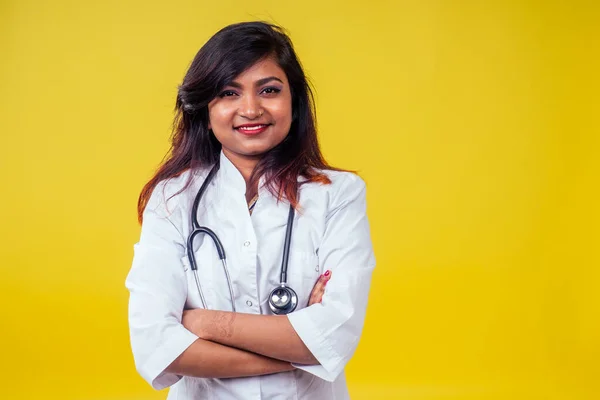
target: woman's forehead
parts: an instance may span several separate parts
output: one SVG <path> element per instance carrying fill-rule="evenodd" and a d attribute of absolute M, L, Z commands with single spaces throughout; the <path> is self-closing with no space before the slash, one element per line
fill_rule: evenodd
<path fill-rule="evenodd" d="M 259 61 L 248 68 L 234 78 L 232 82 L 235 82 L 243 85 L 254 84 L 269 77 L 273 77 L 278 79 L 284 83 L 287 83 L 286 74 L 276 61 L 270 57 Z"/>

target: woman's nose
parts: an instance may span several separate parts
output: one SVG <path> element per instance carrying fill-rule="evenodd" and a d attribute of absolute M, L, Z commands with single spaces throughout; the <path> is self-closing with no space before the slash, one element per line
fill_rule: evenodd
<path fill-rule="evenodd" d="M 242 116 L 249 119 L 254 119 L 259 117 L 262 115 L 261 111 L 261 107 L 260 100 L 256 96 L 250 95 L 248 96 L 244 96 L 239 108 L 238 113 Z"/>

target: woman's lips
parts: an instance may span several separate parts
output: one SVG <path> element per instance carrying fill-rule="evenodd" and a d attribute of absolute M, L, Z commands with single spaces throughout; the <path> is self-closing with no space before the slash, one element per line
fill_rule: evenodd
<path fill-rule="evenodd" d="M 239 132 L 245 135 L 250 136 L 256 135 L 261 133 L 265 131 L 270 125 L 271 124 L 251 124 L 253 125 L 247 124 L 249 125 L 244 125 L 236 127 L 235 129 Z"/>

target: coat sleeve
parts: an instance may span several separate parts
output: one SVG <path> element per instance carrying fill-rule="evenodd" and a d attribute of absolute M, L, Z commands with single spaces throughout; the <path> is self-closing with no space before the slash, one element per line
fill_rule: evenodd
<path fill-rule="evenodd" d="M 370 234 L 370 229 L 366 213 L 366 193 L 364 181 L 358 176 L 348 173 L 341 180 L 339 190 L 333 195 L 326 220 L 326 228 L 318 253 L 320 265 L 332 271 L 332 276 L 326 287 L 322 302 L 289 314 L 288 318 L 296 332 L 321 365 L 312 366 L 295 366 L 328 381 L 334 381 L 340 374 L 356 349 L 363 327 L 372 272 L 375 265 L 375 261 Z"/>
<path fill-rule="evenodd" d="M 185 249 L 183 237 L 173 221 L 178 215 L 178 209 L 170 216 L 166 203 L 164 184 L 159 184 L 155 189 L 144 212 L 140 238 L 139 242 L 134 245 L 134 256 L 132 266 L 126 280 L 126 286 L 130 293 L 129 304 L 129 318 L 130 340 L 136 368 L 142 377 L 157 390 L 170 386 L 180 380 L 181 376 L 165 372 L 166 368 L 196 340 L 197 336 L 188 331 L 181 323 L 182 315 L 187 295 L 187 282 L 181 259 L 184 255 Z"/>

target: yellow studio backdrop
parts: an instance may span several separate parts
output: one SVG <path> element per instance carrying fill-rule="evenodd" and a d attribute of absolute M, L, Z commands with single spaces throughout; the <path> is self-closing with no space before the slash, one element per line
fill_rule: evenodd
<path fill-rule="evenodd" d="M 599 44 L 600 6 L 595 1 L 232 1 L 0 1 L 0 5 L 1 265 L 0 293 L 1 399 L 56 399 L 133 400 L 165 398 L 166 392 L 155 392 L 136 374 L 130 352 L 126 314 L 128 296 L 124 284 L 140 229 L 136 221 L 136 196 L 167 150 L 176 88 L 197 50 L 217 30 L 230 23 L 254 19 L 270 20 L 287 27 L 306 70 L 316 87 L 320 137 L 324 153 L 333 165 L 358 170 L 367 182 L 369 211 L 377 260 L 364 335 L 347 372 L 352 399 L 600 399 L 600 233 Z"/>

